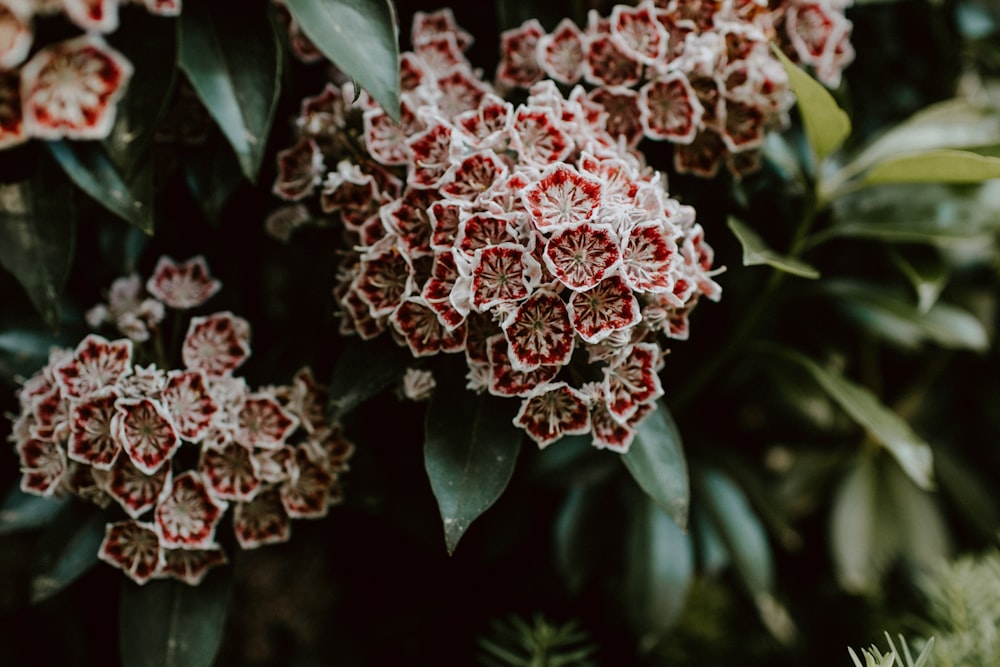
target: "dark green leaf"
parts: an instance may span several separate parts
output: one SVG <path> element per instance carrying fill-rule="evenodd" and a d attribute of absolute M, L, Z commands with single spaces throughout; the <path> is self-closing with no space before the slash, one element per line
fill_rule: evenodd
<path fill-rule="evenodd" d="M 760 595 L 770 593 L 774 583 L 774 568 L 771 550 L 762 522 L 750 506 L 744 494 L 727 476 L 713 469 L 698 470 L 695 478 L 697 482 L 698 500 L 704 507 L 713 527 L 724 544 L 743 583 L 755 598 Z"/>
<path fill-rule="evenodd" d="M 698 559 L 699 570 L 710 576 L 716 574 L 732 563 L 728 550 L 713 525 L 705 509 L 700 504 L 696 504 L 692 507 L 691 516 L 691 531 L 695 542 Z"/>
<path fill-rule="evenodd" d="M 152 200 L 153 196 L 152 177 L 152 163 L 148 158 L 128 174 L 116 167 L 101 144 L 94 142 L 70 142 L 66 140 L 48 143 L 50 151 L 73 182 L 97 202 L 113 213 L 149 234 L 153 232 Z"/>
<path fill-rule="evenodd" d="M 0 264 L 16 278 L 26 291 L 33 305 L 50 327 L 58 326 L 60 297 L 72 262 L 76 229 L 71 186 L 62 174 L 41 155 L 35 176 L 30 180 L 17 183 L 0 184 Z"/>
<path fill-rule="evenodd" d="M 808 140 L 818 162 L 839 148 L 851 133 L 851 123 L 849 117 L 838 105 L 830 93 L 818 82 L 790 61 L 775 45 L 773 51 L 782 63 L 789 78 L 792 89 L 795 94 L 799 111 Z"/>
<path fill-rule="evenodd" d="M 886 407 L 866 388 L 856 384 L 840 374 L 821 366 L 805 356 L 789 350 L 783 350 L 782 354 L 802 366 L 813 378 L 841 407 L 845 412 L 893 454 L 902 467 L 918 486 L 925 489 L 933 489 L 933 457 L 929 445 L 913 431 L 903 419 Z"/>
<path fill-rule="evenodd" d="M 351 339 L 347 344 L 337 360 L 330 382 L 330 394 L 332 418 L 336 421 L 401 378 L 407 366 L 413 363 L 413 358 L 407 349 L 397 345 L 387 336 L 371 341 L 363 341 L 359 339 Z"/>
<path fill-rule="evenodd" d="M 601 538 L 601 529 L 606 526 L 609 515 L 608 509 L 610 501 L 604 487 L 576 485 L 569 490 L 556 519 L 554 531 L 556 564 L 568 590 L 574 594 L 579 592 L 590 575 L 594 572 L 606 544 Z"/>
<path fill-rule="evenodd" d="M 174 20 L 144 12 L 129 14 L 128 29 L 117 31 L 113 36 L 113 45 L 124 54 L 133 65 L 134 72 L 124 96 L 117 104 L 115 122 L 109 136 L 102 142 L 109 157 L 122 174 L 131 174 L 137 166 L 148 158 L 158 123 L 166 109 L 175 82 L 176 70 L 176 28 Z"/>
<path fill-rule="evenodd" d="M 625 465 L 643 491 L 682 528 L 686 527 L 690 496 L 687 466 L 683 453 L 680 435 L 667 407 L 661 401 L 655 410 L 639 424 L 636 437 L 629 450 L 622 458 Z"/>
<path fill-rule="evenodd" d="M 916 487 L 911 479 L 893 461 L 887 461 L 881 468 L 882 483 L 887 489 L 890 502 L 894 512 L 894 521 L 898 528 L 901 540 L 900 551 L 903 561 L 917 572 L 926 572 L 942 563 L 950 560 L 953 555 L 951 537 L 940 506 L 937 495 Z"/>
<path fill-rule="evenodd" d="M 518 403 L 486 394 L 476 395 L 460 384 L 439 384 L 431 398 L 426 415 L 424 452 L 426 470 L 443 520 L 446 546 L 449 554 L 453 553 L 458 542 L 471 523 L 498 499 L 512 476 L 523 435 L 512 423 Z"/>
<path fill-rule="evenodd" d="M 236 154 L 243 172 L 249 180 L 255 182 L 274 117 L 280 90 L 281 58 L 277 36 L 264 11 L 249 11 L 237 2 L 217 0 L 213 2 L 189 3 L 179 19 L 179 64 L 203 103 L 226 137 Z"/>
<path fill-rule="evenodd" d="M 46 530 L 39 543 L 35 572 L 31 584 L 31 602 L 37 603 L 50 598 L 74 582 L 98 562 L 98 549 L 105 535 L 106 516 L 94 507 L 74 502 L 64 507 Z"/>
<path fill-rule="evenodd" d="M 949 279 L 948 267 L 935 247 L 920 246 L 905 254 L 902 250 L 892 250 L 891 255 L 893 262 L 907 278 L 913 287 L 917 297 L 917 308 L 922 313 L 927 313 L 937 302 L 943 291 Z M 925 252 L 916 252 L 920 250 Z"/>
<path fill-rule="evenodd" d="M 588 485 L 597 483 L 607 479 L 619 470 L 615 455 L 596 449 L 593 445 L 593 438 L 591 434 L 569 435 L 560 439 L 557 446 L 548 447 L 538 452 L 526 474 L 532 481 L 540 484 L 557 486 Z"/>
<path fill-rule="evenodd" d="M 0 535 L 22 531 L 40 528 L 50 523 L 64 506 L 67 499 L 41 496 L 25 493 L 15 486 L 8 494 L 0 508 Z"/>
<path fill-rule="evenodd" d="M 326 57 L 346 74 L 356 80 L 393 119 L 399 120 L 399 63 L 398 28 L 394 8 L 390 0 L 286 0 L 286 5 L 305 33 Z"/>
<path fill-rule="evenodd" d="M 232 196 L 245 181 L 242 171 L 233 153 L 225 149 L 221 137 L 216 136 L 205 145 L 185 149 L 182 167 L 188 188 L 207 219 L 213 224 L 218 224 L 224 208 Z"/>
<path fill-rule="evenodd" d="M 975 470 L 949 450 L 938 447 L 935 451 L 935 469 L 942 491 L 958 509 L 962 520 L 969 522 L 983 538 L 994 541 L 998 540 L 997 527 L 1000 523 L 1000 509 L 991 484 L 987 483 L 981 472 Z"/>
<path fill-rule="evenodd" d="M 757 233 L 749 227 L 734 218 L 729 218 L 728 225 L 739 241 L 743 250 L 743 266 L 762 265 L 768 265 L 773 268 L 805 278 L 814 279 L 821 277 L 819 271 L 797 258 L 784 256 L 770 249 Z"/>
<path fill-rule="evenodd" d="M 694 558 L 690 535 L 680 528 L 676 522 L 648 498 L 643 496 L 632 514 L 628 544 L 628 566 L 625 571 L 626 608 L 642 648 L 647 650 L 653 647 L 662 635 L 677 619 L 684 607 L 688 590 L 694 573 Z"/>
<path fill-rule="evenodd" d="M 119 612 L 119 644 L 123 667 L 209 667 L 213 664 L 223 636 L 231 583 L 231 573 L 227 567 L 210 573 L 200 585 L 193 586 L 171 579 L 150 581 L 141 587 L 123 577 L 122 582 Z"/>

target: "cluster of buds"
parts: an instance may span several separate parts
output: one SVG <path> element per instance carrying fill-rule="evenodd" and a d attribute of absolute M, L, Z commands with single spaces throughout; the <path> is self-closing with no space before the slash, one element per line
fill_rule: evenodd
<path fill-rule="evenodd" d="M 636 6 L 616 5 L 607 18 L 592 10 L 583 31 L 567 18 L 548 34 L 535 19 L 504 33 L 497 81 L 499 85 L 527 88 L 546 78 L 568 86 L 584 81 L 590 88 L 588 99 L 608 111 L 608 132 L 635 147 L 643 138 L 674 143 L 674 165 L 678 171 L 712 178 L 724 162 L 737 177 L 760 167 L 760 148 L 768 131 L 785 125 L 793 99 L 783 67 L 770 50 L 770 41 L 780 42 L 793 59 L 811 66 L 825 84 L 837 85 L 843 68 L 854 58 L 849 41 L 851 25 L 842 12 L 848 0 L 698 0 L 644 0 Z"/>
<path fill-rule="evenodd" d="M 288 385 L 251 390 L 234 372 L 250 355 L 248 322 L 229 311 L 191 318 L 180 352 L 182 367 L 172 369 L 135 363 L 144 351 L 129 338 L 108 340 L 96 334 L 87 335 L 74 350 L 53 349 L 48 364 L 25 382 L 19 393 L 20 412 L 15 418 L 11 437 L 22 468 L 21 490 L 43 496 L 74 494 L 106 508 L 114 504 L 122 519 L 109 522 L 98 555 L 140 584 L 152 578 L 173 577 L 195 586 L 212 566 L 226 562 L 225 552 L 216 540 L 216 528 L 231 505 L 235 539 L 244 550 L 290 539 L 290 519 L 322 517 L 342 496 L 338 478 L 354 448 L 326 418 L 327 393 L 304 367 Z M 174 303 L 188 309 L 199 305 L 220 287 L 208 274 L 201 258 L 181 265 L 163 258 L 148 285 L 161 310 Z"/>
<path fill-rule="evenodd" d="M 551 80 L 535 84 L 526 103 L 514 107 L 477 76 L 463 54 L 471 39 L 446 11 L 417 15 L 413 31 L 414 51 L 402 54 L 402 105 L 399 125 L 363 95 L 353 109 L 333 86 L 302 105 L 299 142 L 279 155 L 279 175 L 274 190 L 301 213 L 306 198 L 318 191 L 318 207 L 342 220 L 350 250 L 341 262 L 335 295 L 342 313 L 342 332 L 370 339 L 387 330 L 417 358 L 446 353 L 463 354 L 467 360 L 469 388 L 521 401 L 514 423 L 543 447 L 568 434 L 591 434 L 594 446 L 626 452 L 634 437 L 636 425 L 663 392 L 658 375 L 663 360 L 662 337 L 687 338 L 689 313 L 701 297 L 718 300 L 721 290 L 713 280 L 713 256 L 692 209 L 668 197 L 663 176 L 643 165 L 642 157 L 607 131 L 608 113 L 578 86 L 565 97 Z M 361 128 L 344 128 L 359 113 Z"/>
<path fill-rule="evenodd" d="M 108 45 L 102 36 L 117 29 L 119 21 L 119 4 L 128 0 L 0 0 L 0 149 L 12 147 L 33 138 L 49 140 L 62 139 L 100 139 L 108 136 L 114 123 L 117 103 L 123 94 L 133 71 L 131 63 L 120 53 Z M 60 13 L 86 33 L 80 36 L 44 46 L 33 54 L 35 18 Z M 130 0 L 144 5 L 152 14 L 175 16 L 181 11 L 181 0 Z"/>

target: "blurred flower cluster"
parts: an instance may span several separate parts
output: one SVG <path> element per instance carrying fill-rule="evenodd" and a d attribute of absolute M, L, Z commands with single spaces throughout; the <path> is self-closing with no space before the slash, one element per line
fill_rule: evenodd
<path fill-rule="evenodd" d="M 233 372 L 250 356 L 250 327 L 245 320 L 226 311 L 192 318 L 180 347 L 181 367 L 170 367 L 163 359 L 159 326 L 167 307 L 179 311 L 202 306 L 220 287 L 201 257 L 178 264 L 165 256 L 147 283 L 148 296 L 140 295 L 137 275 L 115 282 L 107 305 L 98 305 L 87 317 L 95 324 L 110 322 L 129 337 L 110 341 L 90 333 L 74 350 L 53 349 L 48 364 L 23 383 L 11 438 L 22 467 L 21 489 L 37 495 L 75 494 L 104 507 L 114 506 L 98 556 L 126 572 L 136 583 L 167 575 L 197 585 L 210 567 L 227 561 L 215 531 L 230 505 L 236 542 L 245 549 L 290 539 L 290 519 L 322 517 L 341 496 L 338 478 L 354 448 L 325 417 L 326 390 L 316 383 L 307 367 L 299 371 L 288 385 L 252 389 Z M 155 362 L 140 366 L 141 359 L 156 357 Z"/>
<path fill-rule="evenodd" d="M 335 295 L 343 314 L 342 331 L 371 339 L 387 329 L 418 358 L 453 352 L 466 356 L 470 389 L 521 400 L 516 422 L 542 447 L 568 434 L 592 434 L 594 446 L 626 451 L 635 435 L 635 425 L 660 396 L 661 336 L 686 339 L 688 314 L 702 296 L 718 300 L 721 288 L 713 281 L 713 256 L 692 209 L 668 197 L 664 176 L 644 166 L 642 156 L 606 130 L 608 113 L 577 87 L 565 96 L 551 80 L 534 85 L 526 102 L 514 107 L 477 76 L 463 54 L 471 39 L 446 10 L 416 16 L 412 38 L 415 50 L 402 55 L 402 119 L 398 124 L 364 95 L 351 109 L 348 94 L 330 86 L 320 96 L 303 100 L 298 143 L 280 154 L 276 194 L 292 202 L 317 193 L 321 209 L 342 219 L 350 250 L 341 263 Z M 351 117 L 361 114 L 361 126 L 352 145 Z"/>

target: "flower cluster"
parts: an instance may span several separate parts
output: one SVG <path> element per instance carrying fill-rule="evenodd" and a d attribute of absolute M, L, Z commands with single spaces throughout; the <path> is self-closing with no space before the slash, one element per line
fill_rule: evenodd
<path fill-rule="evenodd" d="M 11 147 L 33 138 L 47 139 L 100 139 L 108 135 L 114 122 L 116 106 L 132 74 L 132 65 L 122 54 L 109 46 L 101 35 L 117 30 L 120 0 L 0 0 L 0 149 Z M 61 13 L 86 34 L 44 46 L 31 55 L 35 39 L 33 23 L 36 17 Z M 181 0 L 130 0 L 144 5 L 151 13 L 170 16 L 180 14 Z"/>
<path fill-rule="evenodd" d="M 551 80 L 534 85 L 526 102 L 514 107 L 477 76 L 463 54 L 471 39 L 446 11 L 417 15 L 413 31 L 414 51 L 402 54 L 402 106 L 399 124 L 363 95 L 353 111 L 334 87 L 303 102 L 298 143 L 280 154 L 276 194 L 297 202 L 318 191 L 318 206 L 343 220 L 350 248 L 341 265 L 335 294 L 343 315 L 341 331 L 370 339 L 387 330 L 417 358 L 452 352 L 467 358 L 469 388 L 521 401 L 515 421 L 542 447 L 568 434 L 591 434 L 595 446 L 625 452 L 635 435 L 635 426 L 663 393 L 658 375 L 663 358 L 660 337 L 687 338 L 689 313 L 701 296 L 717 300 L 721 289 L 712 279 L 713 256 L 692 209 L 668 197 L 662 175 L 643 166 L 640 156 L 607 131 L 608 113 L 577 86 L 565 97 Z M 359 112 L 362 126 L 356 131 L 344 127 Z M 344 151 L 354 135 L 360 145 Z"/>
<path fill-rule="evenodd" d="M 609 132 L 634 147 L 643 138 L 673 142 L 675 169 L 705 177 L 715 176 L 723 161 L 736 176 L 759 168 L 760 148 L 768 130 L 784 125 L 793 100 L 785 71 L 770 49 L 769 42 L 778 40 L 793 59 L 813 67 L 820 79 L 829 85 L 837 85 L 843 68 L 854 58 L 849 40 L 851 25 L 842 12 L 850 0 L 778 0 L 764 3 L 755 0 L 645 0 L 636 6 L 616 5 L 607 18 L 592 10 L 586 28 L 582 30 L 567 18 L 548 34 L 535 19 L 502 34 L 502 57 L 497 73 L 497 84 L 527 88 L 546 78 L 570 86 L 584 81 L 591 88 L 587 98 L 607 110 Z"/>
<path fill-rule="evenodd" d="M 315 381 L 307 367 L 298 372 L 289 385 L 252 390 L 234 372 L 250 355 L 248 322 L 226 311 L 210 315 L 191 318 L 180 352 L 182 366 L 172 369 L 136 363 L 143 352 L 129 337 L 111 341 L 91 333 L 73 350 L 54 349 L 46 366 L 24 382 L 19 394 L 20 409 L 11 435 L 22 469 L 21 489 L 38 496 L 71 493 L 105 506 L 116 504 L 123 517 L 108 524 L 98 555 L 139 583 L 158 577 L 173 577 L 193 585 L 199 583 L 209 569 L 227 560 L 214 535 L 230 504 L 236 540 L 244 550 L 290 539 L 290 519 L 320 517 L 342 497 L 338 480 L 354 448 L 325 417 L 326 390 Z M 148 285 L 160 307 L 195 308 L 219 288 L 200 258 L 180 265 L 162 259 Z M 117 285 L 132 296 L 131 278 Z M 118 309 L 118 326 L 129 311 Z M 108 312 L 116 312 L 114 297 Z"/>

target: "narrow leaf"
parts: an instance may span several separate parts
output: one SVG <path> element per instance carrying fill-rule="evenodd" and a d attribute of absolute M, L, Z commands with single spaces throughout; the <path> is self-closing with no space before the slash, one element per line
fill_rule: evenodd
<path fill-rule="evenodd" d="M 213 2 L 193 3 L 186 7 L 179 20 L 178 56 L 179 64 L 203 103 L 226 137 L 237 156 L 244 175 L 255 183 L 274 117 L 280 90 L 281 58 L 278 39 L 273 27 L 263 11 L 249 11 L 238 2 L 217 0 Z"/>
<path fill-rule="evenodd" d="M 94 142 L 71 142 L 63 140 L 48 143 L 49 150 L 72 181 L 93 199 L 111 212 L 149 234 L 153 233 L 152 188 L 152 164 L 147 160 L 127 176 L 112 162 L 103 146 Z"/>
<path fill-rule="evenodd" d="M 677 619 L 683 610 L 694 573 L 694 556 L 690 535 L 680 528 L 676 522 L 647 497 L 642 496 L 638 507 L 633 510 L 628 541 L 628 567 L 625 571 L 624 591 L 626 596 L 625 606 L 642 648 L 651 649 L 663 634 Z"/>
<path fill-rule="evenodd" d="M 0 265 L 10 272 L 25 289 L 30 300 L 48 326 L 55 328 L 58 324 L 60 298 L 72 262 L 76 229 L 71 186 L 64 176 L 42 156 L 35 174 L 30 180 L 17 183 L 0 184 Z"/>
<path fill-rule="evenodd" d="M 336 421 L 401 378 L 407 366 L 413 362 L 413 358 L 407 349 L 399 346 L 386 337 L 371 341 L 363 341 L 359 339 L 351 339 L 341 353 L 334 368 L 329 387 L 330 394 L 332 418 Z"/>
<path fill-rule="evenodd" d="M 866 388 L 858 385 L 839 374 L 823 367 L 802 355 L 785 349 L 783 355 L 801 365 L 813 378 L 841 407 L 853 419 L 889 450 L 906 472 L 920 488 L 930 490 L 934 487 L 933 474 L 933 459 L 930 447 L 923 439 L 916 435 L 905 421 L 885 406 Z"/>
<path fill-rule="evenodd" d="M 213 664 L 223 636 L 231 582 L 230 569 L 225 568 L 210 573 L 200 585 L 194 587 L 172 579 L 149 581 L 141 587 L 123 577 L 120 597 L 119 618 L 119 645 L 123 667 L 209 667 Z"/>
<path fill-rule="evenodd" d="M 771 250 L 756 232 L 746 225 L 731 217 L 728 221 L 728 225 L 739 241 L 743 250 L 743 266 L 762 265 L 768 265 L 778 270 L 805 278 L 816 279 L 820 277 L 820 272 L 806 263 L 796 258 L 783 256 Z"/>
<path fill-rule="evenodd" d="M 106 516 L 94 508 L 71 502 L 59 514 L 46 530 L 39 543 L 35 572 L 31 584 L 31 602 L 37 603 L 50 598 L 74 582 L 98 562 L 97 552 L 105 534 Z"/>
<path fill-rule="evenodd" d="M 713 469 L 699 470 L 695 478 L 697 482 L 698 502 L 704 506 L 713 527 L 724 544 L 741 579 L 748 590 L 755 598 L 770 593 L 774 583 L 774 568 L 771 551 L 762 522 L 750 506 L 744 494 L 727 476 Z"/>
<path fill-rule="evenodd" d="M 66 499 L 40 496 L 25 493 L 15 486 L 8 494 L 0 507 L 0 535 L 41 528 L 50 523 L 58 514 L 65 504 Z"/>
<path fill-rule="evenodd" d="M 898 182 L 929 182 L 963 184 L 979 183 L 988 180 L 1000 178 L 1000 158 L 982 155 L 969 151 L 941 149 L 923 153 L 892 158 L 875 165 L 863 178 L 863 184 L 869 185 Z"/>
<path fill-rule="evenodd" d="M 896 464 L 882 465 L 882 484 L 886 487 L 891 504 L 895 511 L 894 520 L 900 532 L 901 544 L 900 551 L 904 561 L 916 572 L 927 571 L 951 559 L 953 550 L 951 537 L 936 495 L 916 487 Z"/>
<path fill-rule="evenodd" d="M 398 27 L 394 9 L 390 0 L 286 0 L 286 5 L 305 33 L 326 57 L 367 91 L 393 119 L 399 121 L 399 64 Z"/>
<path fill-rule="evenodd" d="M 920 312 L 927 313 L 937 302 L 949 279 L 948 266 L 934 248 L 923 248 L 931 253 L 930 256 L 911 253 L 905 255 L 899 251 L 892 251 L 891 255 L 893 262 L 907 278 L 913 287 L 918 300 L 917 307 Z"/>
<path fill-rule="evenodd" d="M 687 466 L 682 447 L 680 434 L 666 406 L 661 401 L 654 410 L 638 425 L 636 438 L 626 454 L 622 456 L 623 462 L 641 489 L 682 528 L 686 527 L 690 502 L 690 492 Z"/>
<path fill-rule="evenodd" d="M 789 78 L 792 89 L 796 97 L 799 111 L 809 143 L 813 149 L 817 162 L 821 161 L 840 147 L 851 133 L 851 123 L 849 117 L 838 105 L 830 93 L 818 82 L 789 60 L 780 49 L 772 44 L 772 49 L 781 62 Z"/>
<path fill-rule="evenodd" d="M 522 433 L 511 424 L 516 412 L 516 402 L 501 399 L 488 394 L 478 395 L 465 389 L 463 385 L 442 383 L 437 388 L 427 409 L 425 428 L 425 467 L 443 520 L 446 546 L 449 554 L 453 553 L 460 539 L 471 523 L 497 500 L 510 481 L 521 445 Z"/>

